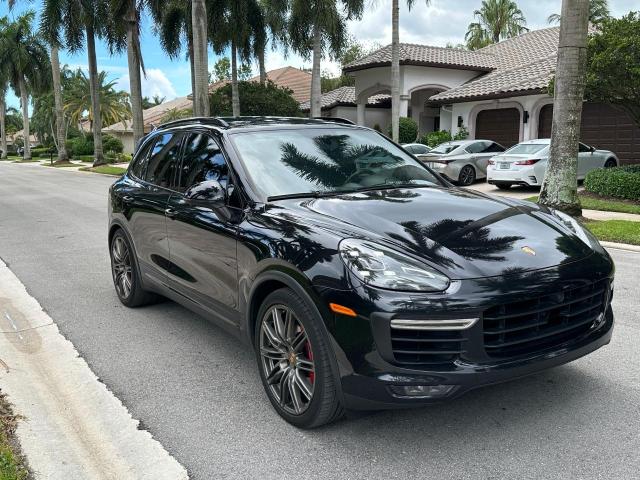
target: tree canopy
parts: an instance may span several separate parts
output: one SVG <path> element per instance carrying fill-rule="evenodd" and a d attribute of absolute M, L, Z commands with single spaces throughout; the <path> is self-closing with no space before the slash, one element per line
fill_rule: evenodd
<path fill-rule="evenodd" d="M 292 96 L 292 91 L 278 86 L 268 80 L 264 85 L 257 82 L 241 81 L 238 85 L 240 93 L 241 110 L 243 115 L 252 116 L 272 115 L 277 116 L 301 116 L 298 102 Z M 211 111 L 221 116 L 232 116 L 231 84 L 227 84 L 213 92 L 210 96 Z"/>
<path fill-rule="evenodd" d="M 640 12 L 632 12 L 620 19 L 608 18 L 602 22 L 598 31 L 590 36 L 588 43 L 587 82 L 585 96 L 588 101 L 610 104 L 626 111 L 640 128 L 640 125 L 640 55 Z"/>
<path fill-rule="evenodd" d="M 472 22 L 469 26 L 465 38 L 468 49 L 475 50 L 481 48 L 507 38 L 515 37 L 527 31 L 526 24 L 526 20 L 523 13 L 514 0 L 483 0 L 479 10 L 473 11 L 477 22 Z"/>

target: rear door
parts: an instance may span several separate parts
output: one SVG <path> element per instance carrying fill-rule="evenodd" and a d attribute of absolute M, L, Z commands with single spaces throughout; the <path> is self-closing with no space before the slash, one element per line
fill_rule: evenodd
<path fill-rule="evenodd" d="M 162 281 L 169 265 L 169 247 L 166 227 L 165 212 L 171 193 L 170 186 L 175 174 L 182 137 L 178 134 L 167 132 L 154 138 L 141 154 L 134 165 L 130 175 L 135 186 L 131 192 L 123 197 L 123 201 L 127 205 L 129 224 L 129 228 L 139 260 L 142 276 L 151 277 L 158 281 Z"/>
<path fill-rule="evenodd" d="M 184 295 L 211 311 L 228 324 L 237 325 L 237 309 L 238 291 L 236 248 L 237 236 L 237 223 L 233 221 L 241 209 L 234 204 L 230 171 L 227 161 L 216 139 L 209 132 L 193 132 L 186 135 L 181 164 L 177 175 L 176 192 L 169 197 L 167 227 L 171 256 L 173 286 Z M 215 206 L 199 200 L 190 200 L 183 195 L 191 187 L 208 180 L 217 180 L 230 195 L 225 206 Z"/>
<path fill-rule="evenodd" d="M 586 145 L 582 143 L 579 143 L 578 164 L 577 171 L 577 175 L 579 179 L 583 179 L 588 172 L 598 166 L 598 156 L 593 154 L 592 150 Z"/>

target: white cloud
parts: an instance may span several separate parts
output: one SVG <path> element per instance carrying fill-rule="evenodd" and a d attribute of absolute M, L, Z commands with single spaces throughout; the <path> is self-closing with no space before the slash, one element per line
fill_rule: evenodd
<path fill-rule="evenodd" d="M 165 97 L 168 101 L 177 97 L 176 91 L 173 85 L 162 70 L 158 69 L 146 68 L 146 77 L 142 76 L 142 95 L 150 98 L 157 95 L 161 97 Z M 129 75 L 127 74 L 118 79 L 116 83 L 116 89 L 130 91 L 129 79 Z"/>

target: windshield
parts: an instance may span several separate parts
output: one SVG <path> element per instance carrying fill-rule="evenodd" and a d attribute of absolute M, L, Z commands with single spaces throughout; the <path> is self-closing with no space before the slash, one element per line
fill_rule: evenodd
<path fill-rule="evenodd" d="M 459 144 L 448 143 L 444 143 L 439 145 L 432 149 L 429 153 L 444 154 L 448 154 L 462 146 Z"/>
<path fill-rule="evenodd" d="M 372 131 L 348 128 L 304 128 L 272 131 L 256 131 L 234 134 L 230 136 L 245 166 L 246 171 L 255 186 L 266 198 L 285 195 L 333 193 L 399 186 L 443 186 L 436 176 L 406 153 L 382 136 Z"/>
<path fill-rule="evenodd" d="M 514 154 L 534 154 L 542 150 L 548 146 L 547 144 L 535 143 L 529 144 L 519 144 L 514 146 L 506 151 L 505 153 Z"/>

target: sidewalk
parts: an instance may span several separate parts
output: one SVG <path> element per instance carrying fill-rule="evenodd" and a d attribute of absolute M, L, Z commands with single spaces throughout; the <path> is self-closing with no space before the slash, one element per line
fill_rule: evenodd
<path fill-rule="evenodd" d="M 583 209 L 583 217 L 587 218 L 591 220 L 603 221 L 610 220 L 622 220 L 640 222 L 640 215 L 636 214 L 617 212 L 604 211 L 596 210 L 589 210 Z"/>
<path fill-rule="evenodd" d="M 36 479 L 58 480 L 184 480 L 188 478 L 186 470 L 146 431 L 140 429 L 139 422 L 132 417 L 124 406 L 95 375 L 71 343 L 59 333 L 57 326 L 4 263 L 0 260 L 0 332 L 0 356 L 9 369 L 0 371 L 0 387 L 14 407 L 14 412 L 24 418 L 18 425 L 16 433 L 23 452 Z"/>

